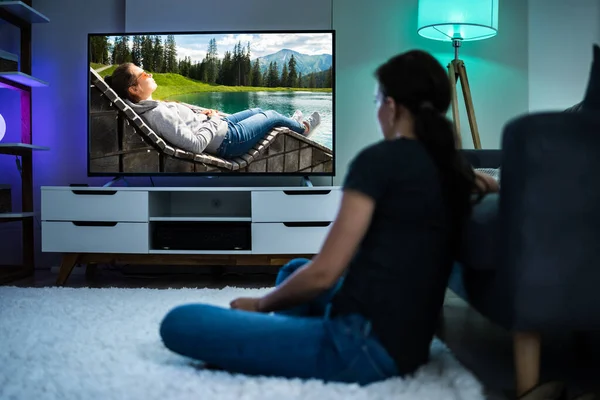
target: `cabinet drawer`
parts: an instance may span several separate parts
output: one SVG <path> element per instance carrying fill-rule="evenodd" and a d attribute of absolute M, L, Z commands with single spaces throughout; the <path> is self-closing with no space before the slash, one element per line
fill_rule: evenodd
<path fill-rule="evenodd" d="M 318 254 L 332 224 L 332 222 L 325 226 L 326 223 L 252 223 L 252 254 Z"/>
<path fill-rule="evenodd" d="M 100 221 L 133 222 L 148 222 L 148 193 L 144 191 L 95 190 L 72 190 L 46 190 L 42 191 L 41 211 L 42 219 L 46 221 Z"/>
<path fill-rule="evenodd" d="M 342 191 L 338 189 L 332 190 L 317 190 L 265 191 L 252 191 L 252 222 L 291 222 L 314 221 L 334 221 L 339 208 L 342 195 Z"/>
<path fill-rule="evenodd" d="M 93 253 L 149 253 L 149 242 L 148 223 L 111 223 L 89 222 L 56 222 L 42 221 L 42 251 L 49 252 L 70 252 Z"/>

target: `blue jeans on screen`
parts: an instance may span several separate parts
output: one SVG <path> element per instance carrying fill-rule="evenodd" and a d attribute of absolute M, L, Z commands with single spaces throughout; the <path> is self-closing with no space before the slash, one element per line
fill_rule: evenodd
<path fill-rule="evenodd" d="M 223 141 L 218 150 L 216 155 L 223 158 L 230 158 L 240 156 L 246 153 L 255 146 L 257 142 L 263 138 L 270 131 L 276 127 L 283 127 L 288 128 L 300 134 L 304 133 L 304 126 L 294 119 L 284 116 L 273 110 L 263 110 L 259 108 L 254 108 L 233 114 L 225 118 L 228 124 L 228 129 Z"/>
<path fill-rule="evenodd" d="M 160 333 L 165 346 L 176 353 L 219 367 L 233 373 L 307 379 L 313 378 L 328 381 L 356 383 L 364 385 L 398 375 L 397 369 L 393 360 L 372 332 L 370 322 L 358 314 L 329 317 L 329 301 L 342 283 L 338 282 L 334 287 L 308 304 L 279 313 L 269 314 L 250 312 L 201 304 L 189 304 L 176 307 L 167 314 L 160 327 Z M 275 284 L 280 284 L 296 270 L 309 261 L 297 258 L 281 268 Z"/>

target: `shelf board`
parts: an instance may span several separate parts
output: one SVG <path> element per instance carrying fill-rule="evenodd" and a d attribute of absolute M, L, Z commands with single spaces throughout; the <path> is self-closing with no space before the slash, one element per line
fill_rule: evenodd
<path fill-rule="evenodd" d="M 34 145 L 26 143 L 0 143 L 0 148 L 6 148 L 23 149 L 36 150 L 40 150 L 45 151 L 50 149 L 49 147 Z"/>
<path fill-rule="evenodd" d="M 0 223 L 3 222 L 7 222 L 20 221 L 27 218 L 31 218 L 35 216 L 35 212 L 22 212 L 18 213 L 0 213 Z"/>
<path fill-rule="evenodd" d="M 0 10 L 3 10 L 29 23 L 46 23 L 50 22 L 49 18 L 37 11 L 33 8 L 21 1 L 0 1 Z"/>
<path fill-rule="evenodd" d="M 4 86 L 20 88 L 22 86 L 33 88 L 34 87 L 47 87 L 49 84 L 46 82 L 34 77 L 18 71 L 5 71 L 0 73 L 0 78 L 4 78 L 0 82 L 0 87 Z M 2 4 L 1 0 L 0 4 Z"/>
<path fill-rule="evenodd" d="M 27 154 L 33 151 L 47 151 L 51 149 L 48 147 L 40 146 L 24 143 L 0 143 L 0 154 L 19 155 Z"/>
<path fill-rule="evenodd" d="M 174 216 L 170 216 L 166 217 L 163 216 L 159 217 L 150 217 L 148 221 L 166 221 L 189 222 L 249 222 L 253 221 L 251 217 L 190 217 L 180 216 L 182 217 Z"/>
<path fill-rule="evenodd" d="M 4 59 L 15 62 L 18 64 L 19 60 L 19 56 L 16 54 L 5 51 L 0 49 L 0 57 L 2 57 Z"/>

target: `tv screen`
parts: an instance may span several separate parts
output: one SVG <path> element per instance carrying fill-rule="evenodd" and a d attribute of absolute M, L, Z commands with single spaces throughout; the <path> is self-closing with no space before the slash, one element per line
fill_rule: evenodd
<path fill-rule="evenodd" d="M 88 176 L 159 175 L 275 174 L 290 175 L 334 175 L 335 149 L 334 107 L 335 93 L 334 30 L 317 31 L 279 31 L 94 34 L 88 34 L 89 81 L 88 104 Z"/>

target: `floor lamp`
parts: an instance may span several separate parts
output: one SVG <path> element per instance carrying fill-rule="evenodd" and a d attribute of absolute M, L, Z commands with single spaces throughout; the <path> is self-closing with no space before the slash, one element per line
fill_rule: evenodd
<path fill-rule="evenodd" d="M 498 24 L 498 6 L 499 0 L 419 0 L 418 17 L 418 33 L 422 36 L 429 39 L 451 42 L 454 48 L 454 58 L 448 65 L 449 78 L 451 83 L 452 105 L 452 111 L 458 145 L 462 148 L 462 138 L 461 134 L 458 104 L 457 84 L 460 80 L 474 146 L 475 149 L 480 149 L 481 145 L 465 63 L 459 57 L 459 49 L 464 41 L 472 41 L 490 38 L 497 34 Z"/>

